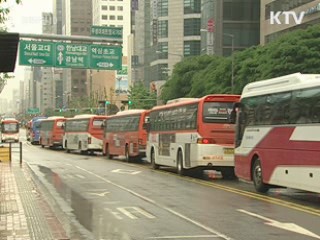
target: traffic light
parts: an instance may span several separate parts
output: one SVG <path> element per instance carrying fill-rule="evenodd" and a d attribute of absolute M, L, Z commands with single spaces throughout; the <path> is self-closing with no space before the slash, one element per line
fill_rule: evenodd
<path fill-rule="evenodd" d="M 107 101 L 106 99 L 105 104 L 106 105 L 110 104 L 110 101 Z"/>
<path fill-rule="evenodd" d="M 128 100 L 128 105 L 132 105 L 132 101 L 130 100 Z"/>
<path fill-rule="evenodd" d="M 60 114 L 62 111 L 61 107 L 59 110 Z"/>

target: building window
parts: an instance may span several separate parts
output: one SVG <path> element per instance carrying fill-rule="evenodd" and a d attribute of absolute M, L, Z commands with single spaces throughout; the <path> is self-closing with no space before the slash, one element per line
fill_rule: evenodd
<path fill-rule="evenodd" d="M 110 15 L 110 20 L 115 20 L 116 19 L 114 15 Z"/>
<path fill-rule="evenodd" d="M 158 16 L 168 16 L 168 0 L 159 0 L 158 5 Z"/>
<path fill-rule="evenodd" d="M 123 6 L 117 6 L 117 10 L 119 11 L 123 11 Z"/>
<path fill-rule="evenodd" d="M 184 44 L 184 56 L 195 56 L 200 55 L 201 49 L 201 42 L 196 40 L 192 41 L 185 41 Z"/>
<path fill-rule="evenodd" d="M 184 36 L 199 36 L 200 34 L 201 24 L 201 20 L 198 18 L 192 18 L 190 19 L 185 19 L 184 22 Z"/>
<path fill-rule="evenodd" d="M 184 0 L 184 14 L 199 13 L 201 13 L 201 0 Z"/>
<path fill-rule="evenodd" d="M 251 0 L 251 1 L 228 2 L 223 3 L 223 16 L 224 20 L 237 21 L 259 21 L 260 19 L 260 1 Z"/>
<path fill-rule="evenodd" d="M 102 19 L 104 20 L 108 20 L 108 15 L 102 15 Z"/>
<path fill-rule="evenodd" d="M 158 59 L 168 59 L 168 42 L 159 42 L 157 46 L 157 49 Z"/>
<path fill-rule="evenodd" d="M 109 10 L 111 11 L 115 11 L 115 6 L 109 6 Z"/>
<path fill-rule="evenodd" d="M 117 16 L 117 20 L 123 20 L 123 16 Z"/>
<path fill-rule="evenodd" d="M 102 8 L 102 10 L 108 10 L 108 6 L 103 5 Z"/>
<path fill-rule="evenodd" d="M 161 20 L 163 21 L 158 21 L 158 37 L 161 38 L 167 38 L 168 36 L 168 20 Z"/>

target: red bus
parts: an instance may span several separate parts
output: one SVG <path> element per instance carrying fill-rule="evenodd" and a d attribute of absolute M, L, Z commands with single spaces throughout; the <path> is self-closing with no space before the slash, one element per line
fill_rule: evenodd
<path fill-rule="evenodd" d="M 49 118 L 42 120 L 40 124 L 40 144 L 42 148 L 46 146 L 51 147 L 62 147 L 63 143 L 64 127 L 63 128 L 64 122 L 67 120 L 63 117 L 49 117 Z"/>
<path fill-rule="evenodd" d="M 319 182 L 320 170 L 320 74 L 303 74 L 297 73 L 272 79 L 250 83 L 244 87 L 237 113 L 236 129 L 235 172 L 239 178 L 249 181 L 253 181 L 256 191 L 261 192 L 267 192 L 269 188 L 278 187 L 285 187 L 320 193 L 320 182 Z"/>
<path fill-rule="evenodd" d="M 160 166 L 166 166 L 175 167 L 180 175 L 184 175 L 188 169 L 203 170 L 209 170 L 211 169 L 221 171 L 223 178 L 234 178 L 234 134 L 234 125 L 230 123 L 230 115 L 232 111 L 234 103 L 239 102 L 240 95 L 230 95 L 217 94 L 201 97 L 203 98 L 184 98 L 169 101 L 166 105 L 154 107 L 150 112 L 150 122 L 147 146 L 147 159 L 155 170 Z"/>
<path fill-rule="evenodd" d="M 127 161 L 143 157 L 145 156 L 147 136 L 147 132 L 144 128 L 144 124 L 149 112 L 148 110 L 138 109 L 133 110 L 129 110 L 123 111 L 111 116 L 107 117 L 106 122 L 105 129 L 105 133 L 103 141 L 103 154 L 107 156 L 107 158 L 111 159 L 115 156 L 125 156 Z"/>
<path fill-rule="evenodd" d="M 65 122 L 64 131 L 63 144 L 63 148 L 69 152 L 72 150 L 76 150 L 82 153 L 92 153 L 95 151 L 102 151 L 102 141 L 104 133 L 104 121 L 106 118 L 106 116 L 96 115 L 84 114 L 82 115 L 77 115 L 72 118 L 67 118 Z"/>
<path fill-rule="evenodd" d="M 1 142 L 19 142 L 19 121 L 13 118 L 9 118 L 7 119 L 1 120 Z"/>

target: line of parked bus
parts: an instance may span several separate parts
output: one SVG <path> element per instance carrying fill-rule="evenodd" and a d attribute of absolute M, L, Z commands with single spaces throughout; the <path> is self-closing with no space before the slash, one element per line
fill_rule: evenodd
<path fill-rule="evenodd" d="M 273 187 L 287 187 L 320 193 L 320 124 L 320 75 L 303 74 L 297 73 L 278 78 L 251 83 L 245 86 L 242 95 L 224 95 L 220 94 L 210 95 L 200 98 L 186 98 L 169 101 L 166 105 L 154 107 L 150 110 L 127 110 L 111 116 L 78 115 L 73 118 L 49 118 L 40 122 L 40 146 L 61 146 L 67 151 L 77 150 L 83 152 L 101 151 L 107 158 L 111 159 L 115 156 L 123 155 L 129 160 L 146 156 L 148 161 L 154 169 L 164 166 L 176 167 L 178 173 L 184 175 L 189 169 L 212 169 L 221 171 L 223 178 L 238 178 L 253 181 L 255 187 L 258 192 L 264 192 Z"/>

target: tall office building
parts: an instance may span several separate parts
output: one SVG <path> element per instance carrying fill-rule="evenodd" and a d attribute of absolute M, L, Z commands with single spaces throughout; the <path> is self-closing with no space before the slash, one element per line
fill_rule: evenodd
<path fill-rule="evenodd" d="M 306 28 L 311 25 L 320 24 L 320 0 L 301 0 L 297 1 L 291 0 L 261 0 L 261 29 L 260 36 L 262 45 L 272 41 L 277 38 L 290 31 L 293 31 L 297 29 L 302 29 Z M 276 19 L 271 17 L 272 12 L 275 16 L 279 11 L 284 12 L 288 12 L 295 13 L 295 18 L 296 16 L 298 23 L 291 14 L 286 20 L 286 14 L 280 14 Z M 301 23 L 298 21 L 301 17 Z"/>
<path fill-rule="evenodd" d="M 53 68 L 49 67 L 43 67 L 44 68 L 41 68 L 40 84 L 40 88 L 36 90 L 39 92 L 39 104 L 40 112 L 44 113 L 47 109 L 51 109 L 55 108 L 54 102 L 55 104 L 56 95 L 54 89 L 53 72 Z M 53 18 L 53 14 L 51 13 L 42 13 L 42 30 L 43 34 L 52 34 L 54 29 Z"/>
<path fill-rule="evenodd" d="M 65 0 L 65 24 L 63 27 L 66 35 L 89 36 L 92 23 L 92 0 Z M 70 78 L 66 77 L 70 84 L 70 89 L 71 99 L 76 103 L 84 99 L 83 103 L 88 96 L 87 85 L 89 82 L 90 75 L 88 74 L 86 69 L 70 69 Z M 69 92 L 65 93 L 69 95 Z"/>
<path fill-rule="evenodd" d="M 164 83 L 176 63 L 180 61 L 185 57 L 189 56 L 200 55 L 201 49 L 200 26 L 201 28 L 201 0 L 186 1 L 182 0 L 171 1 L 165 0 L 147 0 L 143 1 L 139 1 L 138 9 L 136 12 L 136 26 L 135 37 L 137 61 L 135 68 L 137 72 L 136 77 L 136 81 L 143 81 L 147 87 L 152 83 L 156 84 L 158 88 Z"/>
<path fill-rule="evenodd" d="M 203 0 L 201 4 L 201 30 L 200 28 L 201 35 L 201 53 L 210 55 L 214 54 L 222 56 L 227 56 L 231 55 L 233 51 L 242 50 L 251 46 L 259 44 L 260 28 L 260 0 Z"/>
<path fill-rule="evenodd" d="M 66 68 L 61 69 L 57 68 L 53 68 L 53 80 L 55 84 L 55 95 L 54 104 L 55 108 L 67 108 L 71 95 L 71 70 Z M 60 35 L 66 35 L 66 11 L 65 4 L 66 6 L 65 0 L 53 0 L 53 17 L 54 29 L 54 33 Z"/>
<path fill-rule="evenodd" d="M 131 33 L 131 0 L 113 1 L 97 0 L 93 0 L 93 25 L 98 26 L 103 26 L 122 29 L 123 40 L 122 47 L 122 73 L 128 69 L 127 63 L 127 59 L 130 58 L 128 48 L 129 50 L 129 42 L 128 40 Z M 93 97 L 99 100 L 108 99 L 113 99 L 115 104 L 121 103 L 121 100 L 127 99 L 128 81 L 128 73 L 120 75 L 119 71 L 105 70 L 92 70 L 90 74 L 90 82 L 88 89 Z"/>

